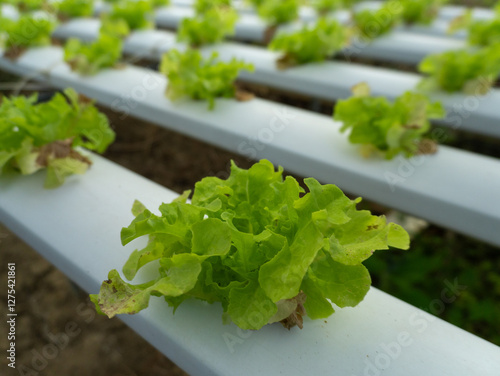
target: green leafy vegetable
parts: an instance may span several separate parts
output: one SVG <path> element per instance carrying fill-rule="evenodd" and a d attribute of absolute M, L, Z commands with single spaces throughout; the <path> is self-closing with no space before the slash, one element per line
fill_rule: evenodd
<path fill-rule="evenodd" d="M 166 75 L 168 79 L 168 85 L 166 93 L 167 97 L 173 100 L 186 96 L 196 100 L 207 100 L 209 103 L 209 109 L 213 109 L 215 105 L 215 98 L 224 97 L 228 98 L 235 96 L 235 88 L 233 83 L 241 69 L 253 71 L 253 66 L 249 64 L 233 59 L 229 62 L 216 62 L 217 54 L 213 53 L 209 59 L 204 60 L 201 55 L 197 50 L 188 50 L 182 53 L 174 49 L 169 51 L 164 55 L 160 64 L 160 72 Z"/>
<path fill-rule="evenodd" d="M 341 0 L 310 0 L 309 2 L 311 6 L 312 7 L 321 15 L 325 15 L 335 10 L 339 9 L 343 7 L 343 1 Z"/>
<path fill-rule="evenodd" d="M 196 14 L 201 15 L 214 8 L 220 9 L 221 8 L 230 8 L 231 6 L 231 0 L 196 0 L 194 6 L 196 13 Z"/>
<path fill-rule="evenodd" d="M 72 38 L 67 41 L 64 50 L 64 59 L 70 66 L 73 70 L 83 75 L 94 75 L 101 69 L 115 66 L 121 56 L 122 50 L 122 43 L 121 39 L 111 36 L 105 34 L 101 34 L 98 39 L 93 42 L 88 44 Z"/>
<path fill-rule="evenodd" d="M 278 60 L 278 66 L 282 68 L 305 63 L 322 61 L 344 47 L 348 42 L 348 35 L 344 27 L 334 20 L 321 19 L 311 28 L 306 26 L 301 30 L 294 33 L 286 34 L 280 34 L 273 39 L 268 48 L 272 50 L 284 51 L 284 56 Z"/>
<path fill-rule="evenodd" d="M 297 0 L 266 0 L 258 6 L 258 15 L 272 25 L 278 25 L 290 22 L 298 18 L 298 14 L 300 2 Z"/>
<path fill-rule="evenodd" d="M 475 51 L 463 50 L 454 50 L 428 56 L 420 63 L 419 68 L 420 72 L 428 74 L 430 76 L 423 79 L 419 85 L 419 87 L 425 90 L 436 90 L 440 89 L 449 92 L 463 91 L 469 94 L 484 94 L 488 92 L 492 84 L 500 73 L 500 44 L 496 44 Z"/>
<path fill-rule="evenodd" d="M 440 8 L 447 0 L 400 0 L 402 7 L 403 7 L 402 16 L 403 19 L 406 24 L 428 24 L 434 20 L 437 16 Z"/>
<path fill-rule="evenodd" d="M 118 38 L 122 39 L 127 36 L 130 32 L 129 26 L 125 20 L 121 19 L 110 19 L 106 16 L 102 16 L 101 23 L 100 34 L 104 34 Z"/>
<path fill-rule="evenodd" d="M 31 174 L 42 168 L 47 168 L 46 188 L 54 188 L 64 183 L 66 177 L 76 173 L 80 174 L 86 171 L 91 161 L 74 148 L 81 147 L 102 153 L 114 139 L 114 133 L 109 126 L 107 118 L 96 109 L 91 103 L 80 101 L 76 92 L 68 88 L 63 94 L 57 94 L 48 102 L 37 104 L 37 96 L 4 98 L 0 106 L 0 172 L 15 171 L 25 174 Z"/>
<path fill-rule="evenodd" d="M 88 17 L 92 16 L 94 8 L 94 0 L 62 0 L 54 4 L 57 9 L 59 18 L 64 20 L 76 17 Z"/>
<path fill-rule="evenodd" d="M 15 6 L 22 12 L 26 12 L 40 10 L 48 6 L 47 0 L 3 0 L 5 1 L 0 1 L 0 3 L 5 3 L 10 4 Z"/>
<path fill-rule="evenodd" d="M 402 6 L 393 0 L 386 2 L 378 10 L 363 10 L 354 14 L 353 19 L 355 27 L 360 36 L 366 39 L 371 40 L 389 32 L 400 22 L 402 15 Z"/>
<path fill-rule="evenodd" d="M 182 20 L 178 33 L 178 40 L 189 43 L 193 47 L 199 47 L 208 44 L 212 44 L 223 40 L 225 36 L 234 34 L 235 25 L 238 17 L 238 15 L 233 9 L 225 7 L 217 8 L 214 7 L 193 18 L 186 18 Z"/>
<path fill-rule="evenodd" d="M 356 144 L 361 144 L 363 153 L 366 157 L 373 151 L 377 151 L 383 154 L 387 159 L 391 159 L 401 152 L 407 157 L 414 155 L 417 151 L 421 153 L 426 152 L 435 152 L 432 141 L 423 139 L 423 135 L 430 129 L 428 118 L 442 118 L 445 114 L 440 102 L 430 103 L 427 97 L 418 93 L 407 92 L 397 98 L 392 103 L 384 97 L 371 97 L 369 87 L 363 83 L 353 87 L 354 96 L 345 100 L 339 100 L 335 108 L 334 119 L 343 122 L 341 133 L 350 128 L 349 142 Z"/>
<path fill-rule="evenodd" d="M 49 19 L 35 17 L 30 15 L 23 15 L 17 20 L 13 20 L 2 18 L 0 24 L 0 32 L 4 32 L 5 37 L 2 42 L 3 46 L 2 47 L 6 49 L 5 56 L 12 58 L 18 57 L 26 48 L 51 44 L 51 34 L 56 25 L 55 22 Z"/>
<path fill-rule="evenodd" d="M 146 0 L 123 0 L 113 5 L 111 13 L 106 16 L 113 20 L 123 19 L 128 25 L 131 30 L 144 29 L 153 27 L 153 10 L 152 3 Z"/>
<path fill-rule="evenodd" d="M 476 21 L 471 23 L 468 29 L 468 43 L 472 45 L 483 46 L 489 46 L 495 44 L 500 45 L 500 17 L 492 20 Z"/>
<path fill-rule="evenodd" d="M 500 42 L 500 16 L 497 17 L 490 20 L 473 20 L 472 15 L 472 10 L 468 9 L 463 15 L 457 17 L 450 22 L 448 30 L 448 34 L 452 34 L 461 29 L 467 29 L 468 35 L 468 44 L 476 46 L 489 46 Z"/>
<path fill-rule="evenodd" d="M 283 178 L 281 167 L 277 172 L 269 161 L 262 160 L 248 170 L 240 169 L 233 162 L 230 177 L 226 180 L 208 176 L 196 184 L 191 204 L 186 202 L 189 191 L 171 203 L 161 205 L 159 217 L 136 202 L 133 210 L 136 217 L 121 233 L 122 245 L 142 236 L 149 236 L 149 243 L 144 249 L 134 251 L 123 268 L 124 275 L 131 280 L 145 264 L 158 260 L 159 273 L 141 286 L 125 283 L 115 269 L 110 272 L 98 295 L 90 295 L 97 309 L 111 317 L 117 314 L 137 312 L 148 307 L 150 295 L 161 296 L 175 309 L 186 299 L 200 299 L 210 303 L 220 302 L 227 317 L 242 329 L 259 329 L 269 323 L 280 321 L 288 328 L 296 324 L 302 327 L 302 316 L 307 313 L 312 319 L 327 317 L 334 312 L 330 301 L 340 307 L 355 306 L 362 300 L 369 289 L 371 281 L 368 271 L 362 264 L 376 250 L 392 247 L 407 249 L 409 245 L 408 234 L 399 226 L 364 211 L 357 210 L 356 205 L 361 199 L 349 200 L 336 185 L 322 185 L 312 178 L 303 180 L 309 191 L 306 193 L 292 177 Z"/>

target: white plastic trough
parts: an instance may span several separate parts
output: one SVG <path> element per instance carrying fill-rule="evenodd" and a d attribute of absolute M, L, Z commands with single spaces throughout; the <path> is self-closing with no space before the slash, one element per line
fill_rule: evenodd
<path fill-rule="evenodd" d="M 374 95 L 380 95 L 393 99 L 406 91 L 415 89 L 422 76 L 410 73 L 349 63 L 330 61 L 318 64 L 310 64 L 283 71 L 277 70 L 275 62 L 280 54 L 262 48 L 228 42 L 205 47 L 201 50 L 208 56 L 214 51 L 218 52 L 220 59 L 228 61 L 235 57 L 255 65 L 255 73 L 242 72 L 240 76 L 242 80 L 261 84 L 322 99 L 333 100 L 349 97 L 351 87 L 360 82 L 365 81 L 371 86 Z M 488 95 L 472 97 L 460 93 L 451 95 L 442 93 L 431 95 L 432 99 L 442 101 L 448 112 L 447 118 L 435 122 L 451 127 L 500 138 L 500 90 L 494 88 Z M 132 33 L 124 45 L 124 52 L 135 55 L 140 55 L 157 61 L 163 53 L 174 47 L 185 48 L 183 44 L 176 43 L 175 34 L 160 30 L 147 30 Z M 63 39 L 74 37 L 88 41 L 96 39 L 101 21 L 94 19 L 75 19 L 61 26 L 55 31 L 54 36 Z"/>
<path fill-rule="evenodd" d="M 500 190 L 500 160 L 441 146 L 438 154 L 406 160 L 401 157 L 391 161 L 361 158 L 357 147 L 348 143 L 345 135 L 339 134 L 340 124 L 332 121 L 330 117 L 258 99 L 243 103 L 232 100 L 218 100 L 215 111 L 207 111 L 207 104 L 188 100 L 172 103 L 164 95 L 167 80 L 158 73 L 147 69 L 129 66 L 122 70 L 106 70 L 92 77 L 80 77 L 72 72 L 62 60 L 62 50 L 56 46 L 30 50 L 15 63 L 1 58 L 0 68 L 21 75 L 29 75 L 60 88 L 71 87 L 126 116 L 131 114 L 162 126 L 241 154 L 252 159 L 266 158 L 294 173 L 304 176 L 313 176 L 321 181 L 336 184 L 346 191 L 403 211 L 500 246 L 500 202 L 497 197 Z"/>
<path fill-rule="evenodd" d="M 362 375 L 383 374 L 387 376 L 419 376 L 430 370 L 437 375 L 468 376 L 472 375 L 497 376 L 500 371 L 500 348 L 373 288 L 357 307 L 340 309 L 326 320 L 305 320 L 303 331 L 296 328 L 289 331 L 277 324 L 255 331 L 242 331 L 234 325 L 222 325 L 220 305 L 208 305 L 198 301 L 185 301 L 174 314 L 162 299 L 152 297 L 149 308 L 135 315 L 119 317 L 128 325 L 192 376 L 311 375 Z M 176 197 L 175 193 L 93 154 L 94 164 L 84 176 L 71 177 L 64 186 L 54 190 L 43 190 L 44 171 L 28 177 L 0 177 L 0 221 L 89 293 L 97 293 L 109 270 L 122 267 L 128 256 L 137 247 L 144 247 L 146 239 L 139 239 L 125 247 L 120 246 L 119 231 L 133 219 L 130 209 L 134 200 L 138 199 L 155 212 L 161 202 L 169 202 Z M 154 275 L 154 268 L 144 268 L 133 282 L 139 283 Z M 462 286 L 455 286 L 455 295 L 449 288 L 455 283 L 451 280 L 442 284 L 448 297 L 460 294 Z"/>

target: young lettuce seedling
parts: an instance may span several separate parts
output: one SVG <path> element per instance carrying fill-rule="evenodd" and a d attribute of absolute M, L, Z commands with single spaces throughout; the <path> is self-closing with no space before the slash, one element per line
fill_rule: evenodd
<path fill-rule="evenodd" d="M 486 94 L 500 73 L 500 43 L 476 50 L 454 50 L 428 56 L 420 63 L 419 68 L 420 72 L 429 75 L 421 81 L 419 85 L 421 89 L 430 91 L 435 90 L 442 90 L 446 92 L 453 92 L 462 91 L 468 94 Z"/>
<path fill-rule="evenodd" d="M 469 9 L 461 15 L 452 20 L 449 25 L 448 33 L 452 34 L 461 29 L 466 29 L 468 34 L 467 35 L 468 44 L 470 45 L 483 47 L 492 45 L 500 42 L 500 15 L 499 15 L 492 19 L 488 20 L 472 20 L 472 11 Z"/>
<path fill-rule="evenodd" d="M 0 38 L 1 43 L 0 47 L 5 48 L 4 56 L 15 59 L 21 55 L 27 48 L 39 46 L 49 45 L 51 41 L 51 34 L 57 24 L 50 19 L 35 17 L 31 15 L 22 15 L 19 19 L 15 20 L 0 18 L 0 32 L 5 36 Z M 29 29 L 29 33 L 25 32 Z"/>
<path fill-rule="evenodd" d="M 299 14 L 299 8 L 300 4 L 299 0 L 265 0 L 257 8 L 258 15 L 267 22 L 268 26 L 264 33 L 263 42 L 266 46 L 271 41 L 279 25 L 288 23 L 297 19 Z"/>
<path fill-rule="evenodd" d="M 403 7 L 402 16 L 403 21 L 408 25 L 415 24 L 428 24 L 432 22 L 437 16 L 440 8 L 448 0 L 400 0 L 402 7 Z"/>
<path fill-rule="evenodd" d="M 91 104 L 86 101 L 80 101 L 77 93 L 71 89 L 66 89 L 63 94 L 57 94 L 48 102 L 37 104 L 37 95 L 26 97 L 22 96 L 3 99 L 0 105 L 0 173 L 12 171 L 18 172 L 24 175 L 31 174 L 41 169 L 47 168 L 46 188 L 54 188 L 62 185 L 67 177 L 73 174 L 83 174 L 91 164 L 91 160 L 79 152 L 75 147 L 81 147 L 103 153 L 116 136 L 109 126 L 108 119 Z"/>
<path fill-rule="evenodd" d="M 269 49 L 274 50 L 283 51 L 284 55 L 278 60 L 277 64 L 280 69 L 284 69 L 296 65 L 322 61 L 324 60 L 347 45 L 349 40 L 348 33 L 344 27 L 334 20 L 321 19 L 312 27 L 304 26 L 301 30 L 294 33 L 287 33 L 279 34 L 270 42 Z"/>
<path fill-rule="evenodd" d="M 94 0 L 61 0 L 53 4 L 57 10 L 58 18 L 62 21 L 66 21 L 72 18 L 79 17 L 89 17 L 93 15 L 94 9 Z"/>
<path fill-rule="evenodd" d="M 115 20 L 122 19 L 127 23 L 130 30 L 143 29 L 151 28 L 154 24 L 153 19 L 153 5 L 150 1 L 144 0 L 123 0 L 113 5 L 111 12 L 105 16 L 110 18 L 108 19 Z"/>
<path fill-rule="evenodd" d="M 362 10 L 353 14 L 353 20 L 355 28 L 360 37 L 368 40 L 372 40 L 391 31 L 401 20 L 402 14 L 402 7 L 396 0 L 392 0 L 385 3 L 383 6 L 376 10 Z"/>
<path fill-rule="evenodd" d="M 124 245 L 139 237 L 148 236 L 150 241 L 144 249 L 133 251 L 123 269 L 124 276 L 131 281 L 142 267 L 153 261 L 158 262 L 159 272 L 150 275 L 150 281 L 139 285 L 126 283 L 116 270 L 111 270 L 99 293 L 90 297 L 98 311 L 112 317 L 118 314 L 136 313 L 148 307 L 150 296 L 161 296 L 175 311 L 186 299 L 199 299 L 210 303 L 221 302 L 226 322 L 231 321 L 243 329 L 259 329 L 268 324 L 280 322 L 288 329 L 297 324 L 302 329 L 304 314 L 313 319 L 326 318 L 335 312 L 331 302 L 341 308 L 355 306 L 362 301 L 371 286 L 369 271 L 361 264 L 377 250 L 394 248 L 409 249 L 409 237 L 404 229 L 393 223 L 386 223 L 385 217 L 374 216 L 368 211 L 355 209 L 361 199 L 351 200 L 335 185 L 322 185 L 313 178 L 304 179 L 307 193 L 292 176 L 283 178 L 283 169 L 276 170 L 268 160 L 262 160 L 248 170 L 240 169 L 232 162 L 230 177 L 225 181 L 215 177 L 208 177 L 196 183 L 191 203 L 187 202 L 190 190 L 171 203 L 160 205 L 158 217 L 136 201 L 132 210 L 135 218 L 130 225 L 121 231 L 121 240 Z"/>
<path fill-rule="evenodd" d="M 189 49 L 182 53 L 175 49 L 169 51 L 164 55 L 160 64 L 160 72 L 166 75 L 168 79 L 168 86 L 166 92 L 167 97 L 174 100 L 184 97 L 189 97 L 196 100 L 206 100 L 209 104 L 209 109 L 213 109 L 215 105 L 215 99 L 222 97 L 228 98 L 235 97 L 236 91 L 234 82 L 240 70 L 244 70 L 253 71 L 253 65 L 234 59 L 227 63 L 216 61 L 217 55 L 215 52 L 209 59 L 203 59 L 199 51 Z"/>
<path fill-rule="evenodd" d="M 95 75 L 100 69 L 109 68 L 115 66 L 122 54 L 122 39 L 105 34 L 101 34 L 98 39 L 91 43 L 83 43 L 77 39 L 69 39 L 64 48 L 64 60 L 70 65 L 71 69 L 82 75 Z"/>
<path fill-rule="evenodd" d="M 21 12 L 28 12 L 35 11 L 43 9 L 48 6 L 48 4 L 47 0 L 3 0 L 5 1 L 0 1 L 0 3 L 3 3 L 10 4 L 16 7 Z"/>
<path fill-rule="evenodd" d="M 341 0 L 311 0 L 308 2 L 311 7 L 315 9 L 317 13 L 321 16 L 325 16 L 330 13 L 336 10 L 341 9 L 344 5 L 343 1 Z"/>
<path fill-rule="evenodd" d="M 222 41 L 227 35 L 234 35 L 235 25 L 239 15 L 231 8 L 227 7 L 213 7 L 192 18 L 183 19 L 178 31 L 178 41 L 186 42 L 192 47 L 197 48 L 207 44 L 213 44 Z"/>
<path fill-rule="evenodd" d="M 391 159 L 402 152 L 407 158 L 417 153 L 433 153 L 436 149 L 434 142 L 423 138 L 424 134 L 430 129 L 428 118 L 441 118 L 446 114 L 439 102 L 430 103 L 427 97 L 420 93 L 407 92 L 397 98 L 392 103 L 384 97 L 370 97 L 370 90 L 366 83 L 360 83 L 353 88 L 353 96 L 345 100 L 339 100 L 335 106 L 334 119 L 343 122 L 341 132 L 351 129 L 349 141 L 354 144 L 362 144 L 362 154 L 367 157 L 374 152 L 381 154 L 387 159 Z"/>
<path fill-rule="evenodd" d="M 221 8 L 230 8 L 231 6 L 231 0 L 196 0 L 195 4 L 194 5 L 195 11 L 197 15 L 201 15 L 214 8 L 220 9 Z"/>

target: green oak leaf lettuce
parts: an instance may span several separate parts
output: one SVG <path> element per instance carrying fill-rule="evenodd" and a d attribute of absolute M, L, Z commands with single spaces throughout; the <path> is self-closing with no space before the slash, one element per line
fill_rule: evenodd
<path fill-rule="evenodd" d="M 217 54 L 213 53 L 210 58 L 204 60 L 199 51 L 189 49 L 182 53 L 177 50 L 173 49 L 164 54 L 159 68 L 160 72 L 167 76 L 168 80 L 168 84 L 166 92 L 167 97 L 172 100 L 176 100 L 183 97 L 189 97 L 196 100 L 206 100 L 209 104 L 209 109 L 213 109 L 215 105 L 215 99 L 221 97 L 230 98 L 235 96 L 235 91 L 234 82 L 240 70 L 253 70 L 253 66 L 234 59 L 228 62 L 217 61 Z"/>
<path fill-rule="evenodd" d="M 143 29 L 152 28 L 154 23 L 153 20 L 153 5 L 151 2 L 144 0 L 124 0 L 113 4 L 112 9 L 109 14 L 103 15 L 111 20 L 117 20 L 121 19 L 126 22 L 130 30 Z"/>
<path fill-rule="evenodd" d="M 51 34 L 57 24 L 51 19 L 40 18 L 27 14 L 19 16 L 21 17 L 17 20 L 13 20 L 0 17 L 0 34 L 4 34 L 5 38 L 0 36 L 1 47 L 6 49 L 5 55 L 14 58 L 19 56 L 25 48 L 49 45 L 51 41 Z"/>
<path fill-rule="evenodd" d="M 129 226 L 122 229 L 121 240 L 124 245 L 142 236 L 148 236 L 149 242 L 144 248 L 133 252 L 123 268 L 123 274 L 130 280 L 144 266 L 156 260 L 158 273 L 149 274 L 149 282 L 137 285 L 126 283 L 115 269 L 110 272 L 99 293 L 90 296 L 98 310 L 110 317 L 122 313 L 135 313 L 148 307 L 150 296 L 161 296 L 175 309 L 187 299 L 199 299 L 210 303 L 221 302 L 225 317 L 244 329 L 259 329 L 265 325 L 279 321 L 287 328 L 296 325 L 302 326 L 302 316 L 307 314 L 313 319 L 327 317 L 334 312 L 332 303 L 339 307 L 355 306 L 363 300 L 371 284 L 369 273 L 362 264 L 374 251 L 393 247 L 404 249 L 409 247 L 409 237 L 401 227 L 355 207 L 362 199 L 350 200 L 336 185 L 322 185 L 312 177 L 304 180 L 307 192 L 290 176 L 284 178 L 282 168 L 276 170 L 268 160 L 262 160 L 247 170 L 239 168 L 232 162 L 230 177 L 225 180 L 214 177 L 207 177 L 196 183 L 191 202 L 187 202 L 189 191 L 170 203 L 160 205 L 158 216 L 136 201 L 133 207 L 135 218 Z"/>
<path fill-rule="evenodd" d="M 90 43 L 83 43 L 78 39 L 71 38 L 66 43 L 64 49 L 64 60 L 69 64 L 72 69 L 82 75 L 95 75 L 100 69 L 109 68 L 115 66 L 117 62 L 120 58 L 122 53 L 122 39 L 105 34 L 101 34 L 98 39 Z"/>
<path fill-rule="evenodd" d="M 92 104 L 80 101 L 77 94 L 72 89 L 68 89 L 62 94 L 58 93 L 50 101 L 37 104 L 37 95 L 27 97 L 21 96 L 9 98 L 5 97 L 0 105 L 0 172 L 14 171 L 23 174 L 31 174 L 43 168 L 47 168 L 46 188 L 54 188 L 62 184 L 67 176 L 84 173 L 90 165 L 91 161 L 74 148 L 81 147 L 102 153 L 114 139 L 114 133 L 109 126 L 107 118 L 96 109 Z"/>
<path fill-rule="evenodd" d="M 440 8 L 447 0 L 399 0 L 403 8 L 402 15 L 403 21 L 407 24 L 428 24 L 432 22 L 437 16 Z"/>
<path fill-rule="evenodd" d="M 304 64 L 312 62 L 319 62 L 324 60 L 347 45 L 348 41 L 348 34 L 345 28 L 336 21 L 332 20 L 321 19 L 311 28 L 306 26 L 294 33 L 284 33 L 276 35 L 269 45 L 270 50 L 284 51 L 284 55 L 278 60 L 278 67 L 285 68 L 290 66 Z"/>
<path fill-rule="evenodd" d="M 388 33 L 401 21 L 403 8 L 396 0 L 386 1 L 378 10 L 370 10 L 366 9 L 356 12 L 353 16 L 353 20 L 356 32 L 361 37 L 367 40 L 372 40 L 380 36 Z"/>
<path fill-rule="evenodd" d="M 269 25 L 279 25 L 293 21 L 297 19 L 299 10 L 300 2 L 297 0 L 265 0 L 258 6 L 257 11 L 259 16 L 266 21 Z"/>
<path fill-rule="evenodd" d="M 57 10 L 59 18 L 64 20 L 77 17 L 91 17 L 94 11 L 94 0 L 61 0 L 54 4 Z"/>
<path fill-rule="evenodd" d="M 467 49 L 447 51 L 443 53 L 428 55 L 419 65 L 419 71 L 428 75 L 418 84 L 421 89 L 430 91 L 435 90 L 441 90 L 447 92 L 453 92 L 462 91 L 468 94 L 486 94 L 500 73 L 500 42 L 489 46 L 474 50 Z"/>
<path fill-rule="evenodd" d="M 402 152 L 407 158 L 417 153 L 430 153 L 435 151 L 432 141 L 422 138 L 430 127 L 429 118 L 442 118 L 446 113 L 439 102 L 431 103 L 425 95 L 419 93 L 407 92 L 398 97 L 392 102 L 384 97 L 371 97 L 369 88 L 364 82 L 353 87 L 354 95 L 347 99 L 338 101 L 335 107 L 334 119 L 343 122 L 341 133 L 350 128 L 349 141 L 354 144 L 362 144 L 362 154 L 369 156 L 373 150 L 382 154 L 387 159 L 391 159 Z"/>
<path fill-rule="evenodd" d="M 182 20 L 178 32 L 178 41 L 185 42 L 196 48 L 208 44 L 212 44 L 223 40 L 227 35 L 234 35 L 235 25 L 239 15 L 232 8 L 226 7 L 213 7 L 192 18 L 186 18 Z"/>

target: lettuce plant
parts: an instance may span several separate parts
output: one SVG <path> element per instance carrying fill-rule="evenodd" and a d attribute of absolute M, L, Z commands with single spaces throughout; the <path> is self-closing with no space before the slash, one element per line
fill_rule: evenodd
<path fill-rule="evenodd" d="M 334 119 L 343 122 L 341 133 L 350 128 L 349 141 L 354 144 L 362 144 L 362 154 L 369 156 L 373 150 L 380 153 L 387 159 L 391 159 L 402 152 L 407 158 L 418 152 L 431 151 L 435 149 L 429 140 L 423 139 L 424 134 L 430 129 L 428 118 L 442 118 L 445 114 L 440 102 L 430 103 L 425 95 L 419 93 L 407 92 L 396 98 L 393 103 L 384 97 L 371 97 L 369 87 L 363 83 L 354 87 L 353 91 L 354 95 L 346 100 L 339 100 L 335 106 Z"/>
<path fill-rule="evenodd" d="M 500 42 L 500 15 L 490 20 L 473 20 L 472 15 L 472 10 L 469 9 L 461 15 L 452 20 L 449 25 L 448 33 L 452 34 L 461 29 L 467 29 L 468 43 L 475 46 L 488 46 Z"/>
<path fill-rule="evenodd" d="M 82 147 L 102 153 L 113 140 L 115 136 L 109 125 L 107 118 L 96 109 L 90 102 L 80 101 L 76 92 L 68 88 L 63 94 L 57 94 L 48 102 L 37 104 L 37 96 L 4 98 L 0 105 L 0 172 L 16 171 L 24 175 L 33 173 L 41 169 L 47 168 L 47 175 L 45 183 L 45 188 L 54 188 L 64 183 L 65 178 L 73 174 L 83 174 L 91 164 L 90 159 L 78 151 L 77 147 Z"/>
<path fill-rule="evenodd" d="M 285 68 L 290 66 L 314 62 L 322 61 L 344 47 L 348 41 L 348 36 L 344 27 L 334 20 L 320 19 L 312 28 L 305 26 L 300 30 L 294 33 L 285 33 L 277 35 L 270 43 L 269 49 L 274 50 L 283 51 L 284 55 L 278 60 L 278 67 Z"/>
<path fill-rule="evenodd" d="M 200 15 L 214 8 L 230 8 L 231 6 L 231 0 L 196 0 L 194 6 L 196 14 Z"/>
<path fill-rule="evenodd" d="M 82 75 L 95 75 L 100 69 L 109 68 L 115 66 L 117 62 L 120 58 L 122 53 L 122 42 L 119 38 L 105 34 L 101 34 L 98 39 L 90 43 L 84 43 L 77 39 L 72 38 L 67 41 L 64 50 L 64 60 L 69 64 L 72 69 Z"/>
<path fill-rule="evenodd" d="M 240 70 L 253 70 L 253 66 L 234 59 L 229 62 L 216 62 L 217 54 L 213 53 L 209 59 L 205 60 L 197 50 L 188 50 L 182 53 L 175 49 L 169 51 L 164 55 L 160 64 L 160 72 L 166 75 L 168 79 L 168 84 L 166 92 L 167 97 L 174 100 L 184 97 L 189 97 L 196 100 L 206 100 L 209 104 L 209 109 L 213 109 L 215 105 L 215 99 L 221 97 L 229 98 L 235 96 L 235 91 L 234 82 Z"/>
<path fill-rule="evenodd" d="M 59 18 L 63 20 L 78 17 L 89 17 L 93 15 L 94 7 L 94 0 L 61 0 L 54 4 L 57 10 Z"/>
<path fill-rule="evenodd" d="M 476 21 L 472 22 L 468 28 L 468 43 L 472 45 L 483 46 L 488 46 L 500 43 L 500 17 L 490 20 L 486 20 Z"/>
<path fill-rule="evenodd" d="M 400 22 L 402 13 L 402 8 L 400 5 L 394 6 L 395 2 L 390 0 L 377 10 L 364 10 L 357 12 L 353 15 L 353 19 L 354 25 L 359 35 L 363 38 L 371 40 L 389 32 Z"/>
<path fill-rule="evenodd" d="M 0 3 L 5 3 L 10 4 L 15 6 L 22 12 L 28 12 L 33 11 L 40 10 L 46 7 L 48 4 L 47 0 L 3 0 L 5 1 L 0 1 Z"/>
<path fill-rule="evenodd" d="M 298 18 L 298 13 L 300 4 L 299 0 L 266 0 L 258 6 L 258 12 L 259 16 L 265 20 L 271 25 L 279 25 L 290 22 Z"/>
<path fill-rule="evenodd" d="M 152 8 L 158 8 L 156 7 L 166 6 L 170 4 L 170 0 L 143 0 L 150 4 Z M 113 4 L 115 4 L 125 1 L 123 0 L 105 0 L 105 2 Z"/>
<path fill-rule="evenodd" d="M 56 25 L 53 20 L 38 18 L 27 14 L 22 16 L 17 20 L 13 20 L 2 18 L 0 24 L 0 32 L 3 32 L 4 37 L 0 39 L 2 42 L 2 47 L 6 49 L 5 55 L 8 57 L 15 58 L 19 56 L 24 50 L 30 47 L 42 46 L 50 44 L 51 40 L 51 34 Z"/>
<path fill-rule="evenodd" d="M 475 51 L 465 50 L 457 50 L 449 51 L 439 54 L 434 54 L 426 57 L 419 65 L 420 72 L 429 75 L 420 82 L 419 87 L 425 90 L 442 90 L 446 92 L 452 92 L 463 91 L 469 94 L 484 94 L 488 92 L 491 86 L 500 73 L 500 42 L 489 47 L 485 47 Z"/>
<path fill-rule="evenodd" d="M 315 9 L 319 15 L 325 15 L 331 12 L 341 8 L 343 7 L 343 1 L 341 0 L 310 0 L 309 5 Z"/>
<path fill-rule="evenodd" d="M 432 22 L 437 16 L 439 10 L 442 4 L 448 0 L 400 0 L 403 8 L 402 15 L 403 21 L 407 24 L 428 24 Z"/>
<path fill-rule="evenodd" d="M 155 215 L 137 201 L 132 208 L 135 218 L 130 225 L 121 231 L 121 240 L 124 245 L 139 237 L 148 236 L 150 240 L 144 249 L 133 251 L 123 269 L 123 273 L 130 281 L 142 267 L 153 261 L 158 261 L 158 273 L 150 274 L 148 282 L 138 285 L 126 283 L 115 269 L 110 272 L 99 293 L 90 297 L 98 311 L 112 317 L 117 314 L 135 313 L 147 308 L 151 296 L 161 296 L 175 311 L 186 299 L 199 299 L 210 303 L 219 302 L 223 306 L 225 322 L 231 321 L 243 329 L 259 329 L 268 323 L 281 322 L 287 329 L 297 324 L 301 329 L 305 313 L 312 319 L 326 318 L 334 312 L 333 303 L 342 308 L 357 305 L 369 290 L 371 282 L 369 273 L 362 263 L 376 251 L 391 247 L 406 249 L 410 246 L 408 235 L 401 227 L 365 210 L 357 210 L 356 205 L 361 199 L 351 200 L 335 185 L 322 185 L 312 178 L 305 179 L 307 193 L 292 176 L 283 179 L 281 167 L 277 172 L 269 161 L 262 160 L 248 170 L 240 169 L 233 162 L 230 176 L 226 181 L 215 177 L 208 177 L 196 183 L 191 203 L 187 202 L 189 191 L 170 203 L 159 206 L 160 215 Z"/>
<path fill-rule="evenodd" d="M 106 16 L 102 16 L 101 21 L 100 34 L 104 34 L 118 38 L 122 39 L 129 35 L 130 31 L 129 27 L 126 21 L 122 19 L 111 19 Z"/>
<path fill-rule="evenodd" d="M 238 14 L 233 9 L 224 7 L 218 8 L 214 7 L 201 14 L 191 18 L 187 18 L 183 19 L 178 31 L 178 41 L 186 42 L 191 46 L 196 48 L 208 44 L 212 44 L 221 41 L 228 35 L 234 34 L 235 25 L 238 18 Z"/>
<path fill-rule="evenodd" d="M 106 16 L 112 20 L 123 19 L 128 25 L 130 30 L 151 28 L 153 25 L 153 8 L 152 3 L 146 0 L 123 0 L 113 5 L 111 12 Z"/>

